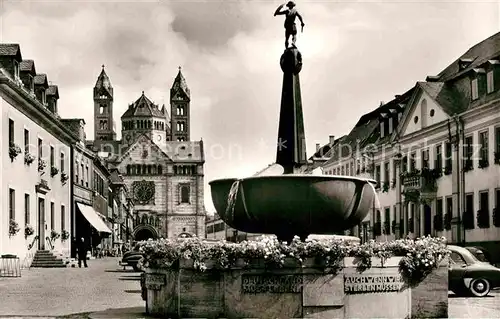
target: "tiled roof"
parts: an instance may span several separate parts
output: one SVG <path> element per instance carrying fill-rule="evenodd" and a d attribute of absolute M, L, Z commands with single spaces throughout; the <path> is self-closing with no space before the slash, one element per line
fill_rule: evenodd
<path fill-rule="evenodd" d="M 169 141 L 159 146 L 162 151 L 171 159 L 175 162 L 195 162 L 204 161 L 203 146 L 203 142 L 201 141 L 177 142 L 179 141 Z"/>
<path fill-rule="evenodd" d="M 30 71 L 35 74 L 36 74 L 35 65 L 33 60 L 22 60 L 20 64 L 20 71 L 23 72 L 30 72 Z"/>
<path fill-rule="evenodd" d="M 59 98 L 58 90 L 58 86 L 56 85 L 49 85 L 48 89 L 46 90 L 46 94 L 47 96 L 52 95 L 56 96 L 56 98 Z"/>
<path fill-rule="evenodd" d="M 459 91 L 452 85 L 441 82 L 418 82 L 417 84 L 433 99 L 439 104 L 448 115 L 453 116 L 454 114 L 458 114 L 466 110 L 467 104 L 464 103 L 465 99 L 461 98 Z"/>
<path fill-rule="evenodd" d="M 44 85 L 48 86 L 47 79 L 47 75 L 45 74 L 37 74 L 34 78 L 34 84 L 37 85 Z"/>
<path fill-rule="evenodd" d="M 20 48 L 19 44 L 4 44 L 0 43 L 0 56 L 13 56 L 20 55 Z"/>
<path fill-rule="evenodd" d="M 484 40 L 472 47 L 441 72 L 438 74 L 440 81 L 445 81 L 457 75 L 465 73 L 489 60 L 493 57 L 500 55 L 500 32 L 499 32 Z M 462 61 L 471 61 L 469 65 L 463 70 L 459 70 L 459 62 Z"/>
<path fill-rule="evenodd" d="M 139 116 L 146 117 L 160 117 L 164 118 L 166 116 L 159 109 L 158 105 L 156 105 L 144 95 L 144 91 L 137 101 L 130 105 L 128 109 L 122 116 L 122 118 Z"/>
<path fill-rule="evenodd" d="M 179 67 L 179 71 L 175 79 L 171 89 L 171 97 L 173 97 L 176 93 L 180 91 L 185 94 L 189 99 L 190 97 L 190 91 L 187 85 L 187 83 L 182 73 L 180 68 Z"/>

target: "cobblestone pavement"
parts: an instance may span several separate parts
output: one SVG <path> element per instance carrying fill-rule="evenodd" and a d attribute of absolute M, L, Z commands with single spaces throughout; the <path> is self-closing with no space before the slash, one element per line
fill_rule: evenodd
<path fill-rule="evenodd" d="M 448 299 L 449 309 L 449 318 L 500 318 L 500 291 L 496 290 L 491 292 L 487 297 L 479 298 L 475 298 L 469 297 L 465 298 L 461 297 L 455 297 L 451 292 Z"/>
<path fill-rule="evenodd" d="M 118 266 L 118 258 L 109 258 L 89 260 L 89 268 L 33 268 L 29 270 L 22 270 L 22 278 L 0 278 L 0 317 L 13 316 L 25 316 L 52 317 L 80 313 L 86 313 L 106 310 L 112 308 L 144 307 L 145 304 L 140 295 L 139 273 L 126 270 Z"/>

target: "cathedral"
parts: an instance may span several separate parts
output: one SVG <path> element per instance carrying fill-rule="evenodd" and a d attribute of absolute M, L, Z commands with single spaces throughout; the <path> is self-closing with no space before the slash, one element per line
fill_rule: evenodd
<path fill-rule="evenodd" d="M 117 140 L 113 116 L 114 91 L 110 80 L 103 67 L 93 89 L 94 109 L 94 141 L 87 141 L 87 146 L 106 159 L 110 169 L 118 170 L 122 177 L 134 204 L 133 225 L 132 238 L 137 241 L 152 238 L 188 237 L 194 235 L 205 238 L 204 179 L 204 158 L 203 141 L 191 141 L 190 136 L 190 91 L 180 68 L 170 90 L 170 112 L 165 105 L 159 106 L 152 102 L 143 92 L 135 102 L 131 103 L 121 117 L 121 140 Z"/>

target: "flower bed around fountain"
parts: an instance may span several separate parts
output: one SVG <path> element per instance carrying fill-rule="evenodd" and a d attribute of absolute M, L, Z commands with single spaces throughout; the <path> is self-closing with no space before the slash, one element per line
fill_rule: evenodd
<path fill-rule="evenodd" d="M 399 240 L 388 242 L 371 242 L 360 245 L 339 240 L 309 240 L 302 242 L 296 238 L 289 244 L 279 242 L 274 236 L 265 236 L 261 240 L 238 243 L 209 242 L 196 238 L 177 240 L 162 239 L 140 243 L 145 256 L 144 263 L 146 270 L 144 284 L 147 291 L 145 295 L 147 313 L 161 317 L 183 318 L 246 318 L 250 317 L 267 318 L 368 318 L 379 317 L 392 318 L 415 317 L 438 318 L 447 317 L 448 272 L 447 265 L 448 254 L 445 239 L 428 237 L 416 240 Z M 423 301 L 414 298 L 420 290 L 433 295 Z"/>

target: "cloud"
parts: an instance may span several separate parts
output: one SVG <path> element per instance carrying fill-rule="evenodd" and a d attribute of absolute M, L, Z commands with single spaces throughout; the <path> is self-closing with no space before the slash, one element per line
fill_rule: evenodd
<path fill-rule="evenodd" d="M 20 43 L 23 57 L 35 59 L 37 71 L 44 74 L 60 88 L 60 112 L 63 117 L 83 117 L 87 123 L 87 137 L 93 138 L 93 111 L 92 88 L 104 63 L 115 91 L 114 114 L 119 134 L 121 116 L 129 104 L 136 100 L 144 89 L 147 96 L 159 104 L 169 104 L 169 91 L 180 65 L 192 92 L 191 115 L 191 139 L 204 139 L 206 150 L 205 183 L 218 177 L 250 175 L 274 161 L 281 90 L 281 74 L 279 60 L 284 44 L 283 17 L 272 17 L 278 3 L 257 1 L 216 1 L 194 2 L 172 1 L 64 1 L 56 2 L 4 1 L 0 18 L 0 41 Z M 436 74 L 471 46 L 494 33 L 498 28 L 498 5 L 494 3 L 417 3 L 408 1 L 336 2 L 297 1 L 297 7 L 305 19 L 304 33 L 298 34 L 298 45 L 304 56 L 304 67 L 300 75 L 301 79 L 305 125 L 309 154 L 313 151 L 316 142 L 326 143 L 329 135 L 340 136 L 349 132 L 361 115 L 377 107 L 379 103 L 405 91 L 429 74 Z M 208 184 L 205 193 L 207 209 L 212 209 Z M 473 25 L 463 21 L 474 21 Z"/>

